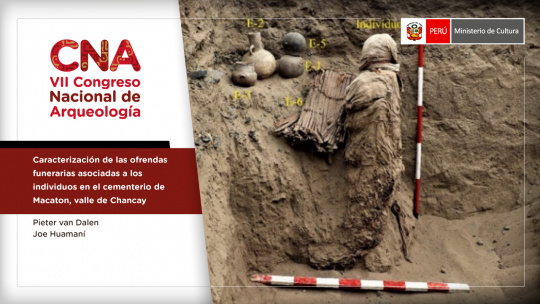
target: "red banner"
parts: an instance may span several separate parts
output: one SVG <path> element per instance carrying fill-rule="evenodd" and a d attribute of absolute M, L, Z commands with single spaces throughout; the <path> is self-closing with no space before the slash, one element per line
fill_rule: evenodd
<path fill-rule="evenodd" d="M 195 149 L 163 149 L 159 148 L 119 149 L 40 148 L 36 149 L 22 148 L 0 148 L 0 157 L 2 164 L 0 174 L 0 214 L 201 214 L 201 206 L 195 155 Z"/>

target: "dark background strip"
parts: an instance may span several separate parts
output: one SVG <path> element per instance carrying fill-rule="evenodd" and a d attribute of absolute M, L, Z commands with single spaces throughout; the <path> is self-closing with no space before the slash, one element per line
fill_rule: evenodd
<path fill-rule="evenodd" d="M 170 144 L 169 141 L 0 141 L 0 148 L 170 148 Z"/>

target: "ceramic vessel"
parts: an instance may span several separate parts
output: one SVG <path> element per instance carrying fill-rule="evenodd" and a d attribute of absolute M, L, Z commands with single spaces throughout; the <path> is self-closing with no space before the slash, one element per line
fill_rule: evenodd
<path fill-rule="evenodd" d="M 304 65 L 305 63 L 304 59 L 300 57 L 292 56 L 288 55 L 284 55 L 279 61 L 279 75 L 284 78 L 293 78 L 298 77 L 302 75 L 305 69 Z"/>
<path fill-rule="evenodd" d="M 283 39 L 283 47 L 286 53 L 286 54 L 294 56 L 300 56 L 301 53 L 307 49 L 307 43 L 305 37 L 299 33 L 295 32 L 291 32 L 287 34 L 286 34 Z"/>
<path fill-rule="evenodd" d="M 256 82 L 257 78 L 257 74 L 253 63 L 240 61 L 235 63 L 232 75 L 232 81 L 237 85 L 248 87 L 253 86 Z"/>
<path fill-rule="evenodd" d="M 257 74 L 260 79 L 268 78 L 273 75 L 276 70 L 277 65 L 275 57 L 268 51 L 264 49 L 261 39 L 261 35 L 259 31 L 255 33 L 249 33 L 248 36 L 250 46 L 248 54 L 245 54 L 242 61 L 247 62 L 253 63 Z"/>

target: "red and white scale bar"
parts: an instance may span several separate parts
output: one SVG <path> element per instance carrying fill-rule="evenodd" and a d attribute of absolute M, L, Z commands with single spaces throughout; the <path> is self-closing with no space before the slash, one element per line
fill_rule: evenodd
<path fill-rule="evenodd" d="M 338 278 L 323 278 L 309 277 L 287 276 L 283 276 L 263 274 L 256 274 L 251 276 L 251 281 L 268 285 L 281 286 L 299 286 L 324 288 L 347 289 L 370 290 L 398 291 L 409 292 L 449 292 L 470 291 L 470 287 L 466 284 L 454 283 L 426 282 L 387 281 L 381 280 L 342 279 Z"/>
<path fill-rule="evenodd" d="M 418 92 L 417 115 L 417 152 L 416 159 L 415 182 L 414 207 L 414 217 L 418 218 L 420 202 L 421 172 L 421 165 L 422 143 L 422 127 L 423 105 L 423 73 L 424 45 L 420 44 L 418 47 Z"/>

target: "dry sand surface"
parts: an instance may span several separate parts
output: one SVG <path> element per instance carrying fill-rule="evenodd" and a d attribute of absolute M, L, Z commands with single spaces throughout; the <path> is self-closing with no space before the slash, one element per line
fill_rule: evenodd
<path fill-rule="evenodd" d="M 180 1 L 184 47 L 188 72 L 207 70 L 206 77 L 188 77 L 206 237 L 212 294 L 215 303 L 527 303 L 540 299 L 540 186 L 540 102 L 540 22 L 538 5 L 533 2 L 453 1 L 448 3 L 404 0 L 397 5 L 386 1 L 224 1 Z M 287 32 L 296 31 L 309 38 L 328 39 L 327 48 L 307 50 L 303 57 L 324 67 L 357 74 L 362 42 L 374 33 L 388 32 L 399 44 L 399 30 L 356 29 L 356 19 L 315 19 L 320 18 L 381 18 L 396 21 L 403 17 L 526 17 L 526 45 L 477 46 L 455 45 L 425 47 L 424 122 L 421 211 L 418 221 L 409 214 L 404 223 L 410 231 L 408 241 L 412 264 L 404 260 L 396 220 L 389 212 L 382 243 L 350 265 L 326 267 L 319 261 L 340 260 L 343 254 L 337 243 L 351 236 L 338 232 L 346 213 L 347 189 L 343 148 L 336 153 L 332 165 L 308 149 L 296 148 L 272 134 L 274 122 L 299 112 L 301 107 L 285 105 L 285 97 L 305 97 L 313 75 L 307 73 L 296 79 L 283 79 L 277 75 L 259 81 L 251 89 L 251 99 L 234 99 L 234 90 L 246 91 L 231 82 L 232 65 L 248 50 L 246 17 L 267 17 L 261 31 L 265 48 L 278 58 L 283 55 L 281 39 Z M 406 294 L 383 292 L 359 292 L 267 287 L 251 283 L 249 277 L 252 273 L 329 277 L 466 283 L 472 286 L 471 292 L 463 294 Z M 415 47 L 400 46 L 401 72 L 404 82 L 401 111 L 404 173 L 396 198 L 409 211 L 412 207 L 416 128 L 417 51 Z M 185 18 L 241 18 L 237 19 L 189 19 Z M 306 19 L 267 19 L 271 17 Z"/>

